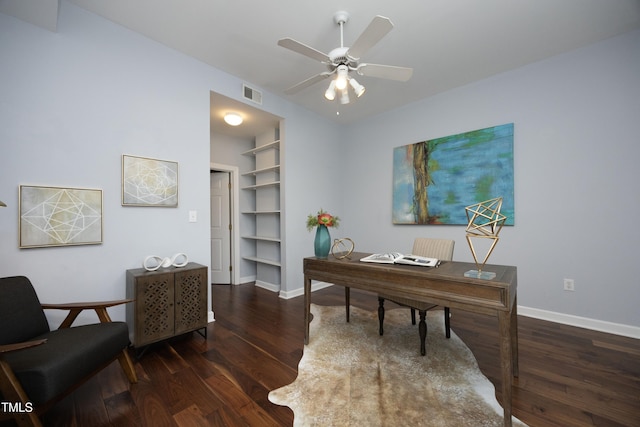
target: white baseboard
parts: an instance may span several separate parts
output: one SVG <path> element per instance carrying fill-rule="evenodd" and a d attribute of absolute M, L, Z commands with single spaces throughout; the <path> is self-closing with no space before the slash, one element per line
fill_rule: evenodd
<path fill-rule="evenodd" d="M 239 283 L 235 283 L 234 285 L 238 285 L 248 283 L 255 282 L 256 280 L 256 275 L 252 275 L 252 276 L 241 277 Z"/>
<path fill-rule="evenodd" d="M 213 311 L 209 311 L 208 314 L 208 323 L 214 322 L 215 320 L 215 315 Z"/>
<path fill-rule="evenodd" d="M 518 305 L 518 314 L 524 316 L 587 329 L 638 339 L 640 339 L 640 327 L 610 322 L 555 312 L 539 309 L 522 306 Z M 304 294 L 304 288 L 300 288 L 286 292 L 280 291 L 279 296 L 284 299 L 290 299 Z M 312 292 L 326 287 L 333 286 L 331 283 L 323 282 L 312 282 Z"/>
<path fill-rule="evenodd" d="M 304 295 L 304 287 L 287 292 L 280 291 L 279 296 L 284 299 L 288 299 Z M 317 282 L 313 281 L 311 287 L 312 292 L 331 286 L 333 286 L 333 284 L 325 282 Z"/>
<path fill-rule="evenodd" d="M 640 339 L 640 327 L 615 323 L 594 319 L 533 308 L 521 306 L 518 306 L 518 314 L 520 315 L 539 319 L 568 325 L 607 333 L 624 336 L 632 338 Z"/>
<path fill-rule="evenodd" d="M 268 282 L 256 280 L 255 282 L 255 286 L 266 289 L 273 292 L 279 292 L 281 287 L 279 284 L 273 284 Z"/>

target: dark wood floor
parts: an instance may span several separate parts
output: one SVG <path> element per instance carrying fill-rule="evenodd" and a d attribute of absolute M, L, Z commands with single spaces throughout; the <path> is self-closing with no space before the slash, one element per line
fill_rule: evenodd
<path fill-rule="evenodd" d="M 267 398 L 268 391 L 293 382 L 303 347 L 303 297 L 283 301 L 274 293 L 249 285 L 236 286 L 213 286 L 213 306 L 217 321 L 208 325 L 208 340 L 195 333 L 151 347 L 136 364 L 140 382 L 130 387 L 118 365 L 114 363 L 62 401 L 43 417 L 46 426 L 290 426 L 294 417 L 289 409 L 271 404 Z M 528 318 L 520 316 L 519 320 L 520 376 L 515 382 L 513 392 L 514 415 L 532 426 L 640 426 L 640 340 L 610 335 Z M 452 310 L 452 328 L 472 350 L 486 376 L 500 389 L 496 318 Z M 343 305 L 343 287 L 332 287 L 314 293 L 312 302 L 325 305 Z M 352 290 L 351 303 L 359 307 L 374 310 L 378 304 L 374 295 Z"/>

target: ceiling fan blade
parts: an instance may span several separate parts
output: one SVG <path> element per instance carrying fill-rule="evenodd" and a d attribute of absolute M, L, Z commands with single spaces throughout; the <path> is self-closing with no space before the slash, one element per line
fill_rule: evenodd
<path fill-rule="evenodd" d="M 387 34 L 393 29 L 393 24 L 387 17 L 379 16 L 374 17 L 369 25 L 348 50 L 348 56 L 355 60 L 360 59 L 366 52 L 383 38 Z"/>
<path fill-rule="evenodd" d="M 278 41 L 277 44 L 282 47 L 289 49 L 295 52 L 303 55 L 321 62 L 330 62 L 330 59 L 328 55 L 293 39 L 289 38 L 285 38 Z"/>
<path fill-rule="evenodd" d="M 411 77 L 414 69 L 403 67 L 375 64 L 368 64 L 364 63 L 359 65 L 357 69 L 357 73 L 364 76 L 368 76 L 399 81 L 408 81 Z"/>
<path fill-rule="evenodd" d="M 301 90 L 314 84 L 325 79 L 330 76 L 333 72 L 323 72 L 323 73 L 316 75 L 305 80 L 293 86 L 292 86 L 285 90 L 285 93 L 289 95 L 294 94 Z"/>

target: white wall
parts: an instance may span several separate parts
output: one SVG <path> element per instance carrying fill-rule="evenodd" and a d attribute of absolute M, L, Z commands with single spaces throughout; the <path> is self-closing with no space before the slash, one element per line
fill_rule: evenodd
<path fill-rule="evenodd" d="M 349 130 L 348 158 L 350 166 L 345 188 L 345 226 L 359 249 L 371 251 L 410 250 L 414 236 L 452 237 L 456 240 L 455 260 L 473 261 L 462 226 L 431 226 L 391 225 L 392 153 L 394 147 L 481 128 L 513 122 L 515 127 L 514 148 L 515 184 L 515 226 L 503 229 L 500 240 L 489 262 L 518 266 L 519 304 L 527 307 L 640 327 L 640 279 L 636 271 L 640 230 L 636 225 L 636 216 L 640 209 L 640 197 L 636 187 L 640 174 L 637 164 L 640 154 L 640 30 L 631 33 L 456 89 L 354 125 Z M 575 278 L 575 292 L 563 291 L 563 278 Z"/>
<path fill-rule="evenodd" d="M 241 98 L 241 80 L 183 55 L 63 1 L 61 5 L 58 32 L 53 33 L 0 13 L 0 198 L 10 206 L 0 211 L 0 272 L 2 276 L 25 275 L 31 278 L 42 301 L 53 302 L 122 298 L 125 293 L 125 269 L 139 268 L 147 255 L 169 256 L 179 252 L 185 252 L 191 261 L 210 265 L 209 205 L 210 133 L 209 105 L 210 90 L 235 99 Z M 18 250 L 18 188 L 19 184 L 100 188 L 104 195 L 104 243 L 100 245 Z M 263 109 L 288 119 L 290 130 L 285 152 L 288 157 L 301 156 L 288 173 L 292 181 L 286 198 L 293 206 L 290 234 L 288 263 L 301 266 L 286 273 L 293 287 L 302 287 L 301 257 L 312 253 L 300 213 L 324 206 L 337 206 L 341 199 L 334 194 L 331 181 L 313 197 L 308 195 L 307 171 L 313 170 L 321 177 L 321 161 L 331 156 L 337 143 L 331 132 L 332 124 L 264 91 Z M 120 202 L 121 154 L 130 154 L 179 162 L 179 208 L 122 207 Z M 329 152 L 319 156 L 305 154 L 324 143 Z M 199 222 L 188 223 L 188 210 L 198 210 Z M 124 309 L 111 311 L 113 319 L 124 319 Z"/>
<path fill-rule="evenodd" d="M 343 175 L 348 163 L 344 155 L 348 148 L 341 128 L 328 121 L 297 107 L 293 106 L 280 116 L 286 118 L 281 129 L 281 165 L 281 191 L 285 192 L 283 215 L 285 226 L 281 231 L 286 253 L 283 263 L 283 274 L 284 284 L 281 295 L 287 297 L 301 294 L 303 284 L 302 258 L 314 255 L 313 247 L 314 233 L 306 231 L 306 219 L 309 214 L 314 214 L 321 209 L 340 216 L 347 212 L 343 204 L 344 184 Z M 342 235 L 340 229 L 331 229 L 332 238 Z"/>
<path fill-rule="evenodd" d="M 10 207 L 1 212 L 2 275 L 28 275 L 44 302 L 124 298 L 125 269 L 139 268 L 147 255 L 169 256 L 181 252 L 186 253 L 191 261 L 209 265 L 208 224 L 203 221 L 188 223 L 188 210 L 197 210 L 201 218 L 208 218 L 207 186 L 209 161 L 209 87 L 212 77 L 207 69 L 194 61 L 171 61 L 164 48 L 65 3 L 61 9 L 59 33 L 52 33 L 0 14 L 0 55 L 3 59 L 0 83 L 0 142 L 2 146 L 0 195 Z M 103 190 L 104 243 L 100 245 L 58 248 L 18 249 L 18 188 L 20 184 L 98 188 Z M 121 154 L 129 154 L 179 162 L 179 208 L 121 207 Z M 114 318 L 124 318 L 124 309 L 112 310 Z M 191 73 L 190 79 L 176 79 L 184 71 Z"/>

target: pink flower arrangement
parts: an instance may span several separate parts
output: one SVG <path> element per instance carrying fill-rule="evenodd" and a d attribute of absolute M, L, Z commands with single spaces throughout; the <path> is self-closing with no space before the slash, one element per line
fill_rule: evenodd
<path fill-rule="evenodd" d="M 340 219 L 336 216 L 334 216 L 320 209 L 317 215 L 308 215 L 307 222 L 307 228 L 309 232 L 315 227 L 319 225 L 323 225 L 327 227 L 338 227 Z"/>

